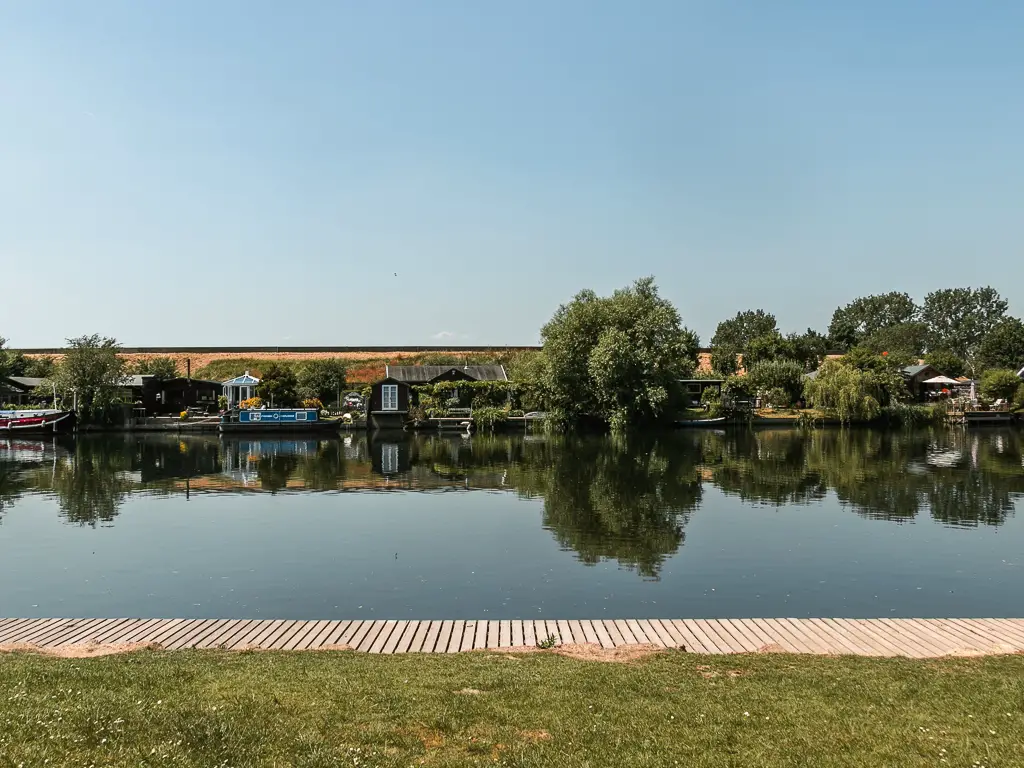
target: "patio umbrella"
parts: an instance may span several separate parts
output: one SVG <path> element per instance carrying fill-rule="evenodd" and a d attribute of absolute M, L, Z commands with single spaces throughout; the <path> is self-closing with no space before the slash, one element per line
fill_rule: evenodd
<path fill-rule="evenodd" d="M 923 381 L 924 384 L 935 385 L 956 385 L 960 382 L 942 375 Z"/>

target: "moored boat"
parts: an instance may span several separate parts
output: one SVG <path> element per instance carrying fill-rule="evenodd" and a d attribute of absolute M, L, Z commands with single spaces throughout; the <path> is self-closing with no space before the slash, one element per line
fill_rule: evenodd
<path fill-rule="evenodd" d="M 250 409 L 240 411 L 236 414 L 226 414 L 219 426 L 219 432 L 223 434 L 284 432 L 295 433 L 329 432 L 340 430 L 338 421 L 320 420 L 317 409 L 281 409 Z"/>
<path fill-rule="evenodd" d="M 70 431 L 75 427 L 75 411 L 47 410 L 7 410 L 0 412 L 0 435 L 15 433 L 20 435 L 25 434 L 49 434 Z"/>

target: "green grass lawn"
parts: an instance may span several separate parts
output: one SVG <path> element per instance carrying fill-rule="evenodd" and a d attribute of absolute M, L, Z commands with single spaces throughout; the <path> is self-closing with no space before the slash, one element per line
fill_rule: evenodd
<path fill-rule="evenodd" d="M 708 657 L 671 651 L 629 664 L 586 662 L 546 653 L 370 656 L 344 652 L 283 652 L 148 651 L 93 659 L 56 659 L 24 654 L 0 654 L 0 766 L 458 766 L 481 765 L 548 766 L 992 766 L 1024 766 L 1024 656 L 922 661 L 777 655 Z"/>

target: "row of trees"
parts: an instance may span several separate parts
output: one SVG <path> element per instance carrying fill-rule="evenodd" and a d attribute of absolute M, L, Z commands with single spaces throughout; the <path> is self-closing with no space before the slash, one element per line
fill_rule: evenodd
<path fill-rule="evenodd" d="M 10 376 L 30 376 L 43 378 L 42 393 L 56 396 L 57 403 L 64 407 L 75 406 L 84 421 L 103 421 L 115 417 L 124 405 L 125 388 L 133 375 L 151 375 L 159 379 L 169 379 L 182 375 L 172 357 L 154 357 L 132 362 L 122 354 L 121 347 L 115 339 L 91 335 L 68 340 L 68 347 L 59 362 L 50 357 L 30 358 L 6 348 L 4 339 L 0 336 L 0 379 Z M 335 401 L 346 385 L 346 367 L 340 359 L 315 359 L 301 362 L 297 367 L 272 364 L 261 372 L 261 382 L 257 389 L 257 396 L 282 407 L 294 406 L 304 400 L 318 400 L 323 403 Z"/>
<path fill-rule="evenodd" d="M 982 378 L 984 392 L 1015 398 L 1010 374 L 1024 364 L 1024 322 L 1007 314 L 1008 304 L 992 287 L 942 289 L 928 294 L 920 306 L 905 292 L 861 297 L 836 310 L 826 334 L 810 328 L 801 333 L 782 334 L 774 315 L 764 309 L 748 310 L 718 324 L 711 342 L 712 375 L 728 377 L 728 388 L 763 397 L 772 404 L 788 405 L 802 398 L 845 419 L 873 418 L 881 408 L 903 402 L 909 397 L 901 369 L 922 359 L 952 378 L 965 373 Z M 708 374 L 697 366 L 699 338 L 683 325 L 677 308 L 660 296 L 653 278 L 645 278 L 605 298 L 585 290 L 559 308 L 542 330 L 543 351 L 508 366 L 514 379 L 534 383 L 555 422 L 574 425 L 591 419 L 609 424 L 614 428 L 661 419 L 677 411 L 684 399 L 679 379 Z M 815 381 L 808 384 L 804 375 L 822 367 Z M 829 353 L 841 353 L 842 360 L 831 360 Z"/>
<path fill-rule="evenodd" d="M 782 336 L 774 315 L 761 309 L 740 312 L 734 317 L 719 323 L 711 342 L 713 368 L 721 374 L 733 374 L 741 364 L 748 369 L 765 359 L 790 359 L 813 371 L 827 352 L 851 353 L 854 357 L 873 356 L 884 352 L 895 361 L 915 361 L 922 358 L 951 377 L 966 374 L 977 376 L 987 369 L 1019 367 L 1024 364 L 1024 322 L 1007 314 L 1009 303 L 992 287 L 943 289 L 929 293 L 919 306 L 909 294 L 897 292 L 861 297 L 835 310 L 826 334 L 811 330 Z"/>

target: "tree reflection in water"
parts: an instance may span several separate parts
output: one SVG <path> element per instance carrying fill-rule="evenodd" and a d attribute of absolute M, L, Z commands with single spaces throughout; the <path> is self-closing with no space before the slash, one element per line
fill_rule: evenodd
<path fill-rule="evenodd" d="M 842 506 L 866 518 L 905 523 L 928 517 L 944 525 L 966 527 L 1003 525 L 1024 492 L 1021 431 L 1003 429 L 969 431 L 938 429 L 910 431 L 766 429 L 706 432 L 695 430 L 619 439 L 608 437 L 577 438 L 536 435 L 400 435 L 380 440 L 359 433 L 340 440 L 221 440 L 215 437 L 89 436 L 62 443 L 0 440 L 0 515 L 28 492 L 54 496 L 63 519 L 81 526 L 112 522 L 130 494 L 186 495 L 200 493 L 427 490 L 516 492 L 520 497 L 542 499 L 542 525 L 586 564 L 612 560 L 649 578 L 656 578 L 665 560 L 681 548 L 689 515 L 700 506 L 706 485 L 749 504 L 776 506 L 818 504 L 832 493 Z"/>

